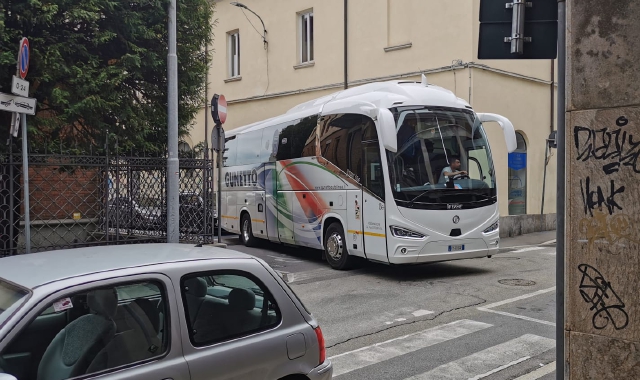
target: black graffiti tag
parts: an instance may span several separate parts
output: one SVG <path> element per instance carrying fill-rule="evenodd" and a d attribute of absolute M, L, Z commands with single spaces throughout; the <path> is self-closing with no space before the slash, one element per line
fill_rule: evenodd
<path fill-rule="evenodd" d="M 625 189 L 625 186 L 616 187 L 615 183 L 612 179 L 610 182 L 610 191 L 608 192 L 603 190 L 601 186 L 597 186 L 594 190 L 591 183 L 590 177 L 587 177 L 585 182 L 583 183 L 582 179 L 580 180 L 582 200 L 583 200 L 585 214 L 593 215 L 593 210 L 605 206 L 611 216 L 616 209 L 620 210 L 624 210 L 616 201 L 615 196 L 624 193 Z"/>
<path fill-rule="evenodd" d="M 603 162 L 603 172 L 608 175 L 619 171 L 621 166 L 631 167 L 635 173 L 640 173 L 640 163 L 638 162 L 640 155 L 640 141 L 634 135 L 623 129 L 610 129 L 606 127 L 601 129 L 595 130 L 581 126 L 574 126 L 574 142 L 577 153 L 577 160 L 585 162 L 590 159 L 594 159 Z M 616 120 L 617 127 L 623 127 L 627 125 L 629 121 L 623 115 Z"/>
<path fill-rule="evenodd" d="M 592 318 L 592 324 L 595 329 L 603 329 L 611 323 L 616 330 L 620 330 L 626 328 L 629 322 L 629 317 L 625 309 L 625 305 L 613 289 L 610 282 L 606 281 L 603 275 L 595 268 L 587 264 L 579 264 L 578 269 L 582 275 L 579 287 L 580 293 L 584 301 L 591 304 L 590 310 L 595 312 Z"/>

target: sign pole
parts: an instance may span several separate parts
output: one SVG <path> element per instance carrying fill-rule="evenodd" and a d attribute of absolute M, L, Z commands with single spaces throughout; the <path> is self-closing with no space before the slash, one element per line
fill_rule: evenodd
<path fill-rule="evenodd" d="M 29 199 L 29 179 L 28 156 L 27 131 L 26 114 L 23 114 L 21 118 L 22 138 L 23 183 L 24 201 L 25 236 L 25 245 L 27 254 L 31 252 L 30 210 Z"/>
<path fill-rule="evenodd" d="M 218 136 L 218 155 L 217 159 L 218 165 L 218 207 L 217 205 L 218 213 L 218 244 L 222 243 L 221 240 L 221 234 L 222 214 L 221 216 L 222 208 L 222 199 L 221 195 L 222 183 L 222 169 L 223 163 L 224 139 L 223 130 L 222 125 L 216 123 L 216 132 Z"/>

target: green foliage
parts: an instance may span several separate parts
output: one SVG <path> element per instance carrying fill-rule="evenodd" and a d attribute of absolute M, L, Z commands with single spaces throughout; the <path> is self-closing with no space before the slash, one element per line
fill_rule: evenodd
<path fill-rule="evenodd" d="M 165 150 L 167 138 L 167 104 L 168 0 L 0 0 L 0 92 L 10 92 L 11 76 L 15 74 L 18 45 L 22 36 L 29 38 L 31 50 L 30 66 L 27 78 L 30 82 L 30 96 L 38 99 L 38 115 L 28 118 L 31 144 L 40 150 L 46 148 L 56 151 L 60 145 L 86 150 L 90 147 L 104 147 L 108 134 L 111 147 L 118 141 L 119 149 L 152 152 Z M 213 38 L 213 16 L 214 6 L 212 0 L 178 0 L 177 14 L 179 124 L 180 136 L 188 133 L 196 114 L 205 102 L 204 93 L 207 68 L 210 58 L 205 53 L 205 46 L 210 45 Z M 3 111 L 0 115 L 0 147 L 4 148 L 11 114 Z"/>

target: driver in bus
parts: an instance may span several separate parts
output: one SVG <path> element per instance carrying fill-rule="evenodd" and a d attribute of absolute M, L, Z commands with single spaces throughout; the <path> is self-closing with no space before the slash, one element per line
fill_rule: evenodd
<path fill-rule="evenodd" d="M 445 183 L 459 176 L 463 175 L 467 175 L 467 172 L 459 170 L 461 166 L 460 160 L 456 156 L 451 158 L 450 166 L 444 168 L 441 173 L 439 183 Z"/>

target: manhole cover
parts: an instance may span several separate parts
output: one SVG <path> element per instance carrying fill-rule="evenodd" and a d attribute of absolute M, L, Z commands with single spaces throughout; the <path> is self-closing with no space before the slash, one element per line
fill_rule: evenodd
<path fill-rule="evenodd" d="M 536 282 L 530 280 L 518 279 L 503 279 L 498 281 L 500 284 L 512 286 L 532 286 L 536 284 Z"/>

